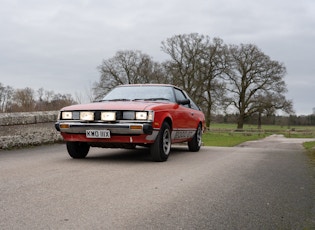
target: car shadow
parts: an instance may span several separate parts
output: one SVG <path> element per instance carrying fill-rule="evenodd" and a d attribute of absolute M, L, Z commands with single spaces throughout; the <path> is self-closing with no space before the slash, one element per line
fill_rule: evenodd
<path fill-rule="evenodd" d="M 99 151 L 96 153 L 89 153 L 89 155 L 83 160 L 88 161 L 112 161 L 133 162 L 137 161 L 142 162 L 147 162 L 151 161 L 149 151 L 149 149 L 143 148 L 138 148 L 134 149 L 102 149 L 105 151 Z"/>
<path fill-rule="evenodd" d="M 91 151 L 87 156 L 85 159 L 81 159 L 81 160 L 89 162 L 98 162 L 102 161 L 111 162 L 153 162 L 150 153 L 149 148 L 142 147 L 138 147 L 134 149 L 99 149 L 95 151 Z M 170 157 L 172 157 L 183 154 L 187 153 L 188 151 L 187 147 L 176 146 L 171 148 Z"/>

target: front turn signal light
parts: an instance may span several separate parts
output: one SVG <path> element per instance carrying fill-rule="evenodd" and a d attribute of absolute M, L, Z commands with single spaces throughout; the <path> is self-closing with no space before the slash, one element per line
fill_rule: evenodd
<path fill-rule="evenodd" d="M 62 129 L 66 129 L 70 128 L 70 125 L 68 124 L 61 124 L 58 126 Z"/>
<path fill-rule="evenodd" d="M 133 130 L 142 130 L 142 126 L 140 125 L 130 125 L 130 129 Z"/>

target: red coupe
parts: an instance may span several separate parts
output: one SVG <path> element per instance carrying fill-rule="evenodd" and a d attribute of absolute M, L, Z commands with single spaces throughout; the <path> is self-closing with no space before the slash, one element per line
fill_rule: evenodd
<path fill-rule="evenodd" d="M 135 148 L 137 145 L 149 147 L 151 156 L 154 161 L 166 161 L 169 155 L 172 143 L 188 142 L 188 147 L 190 151 L 199 151 L 202 142 L 201 139 L 203 131 L 205 127 L 205 118 L 203 113 L 184 91 L 173 85 L 155 84 L 137 84 L 133 85 L 122 85 L 115 88 L 106 95 L 101 101 L 88 104 L 84 104 L 74 105 L 62 108 L 55 126 L 66 142 L 68 153 L 73 158 L 84 158 L 88 154 L 90 147 L 117 148 Z"/>

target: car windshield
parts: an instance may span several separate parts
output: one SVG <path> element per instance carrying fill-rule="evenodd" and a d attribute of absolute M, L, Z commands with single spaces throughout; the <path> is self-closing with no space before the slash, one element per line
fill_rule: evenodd
<path fill-rule="evenodd" d="M 174 94 L 171 86 L 125 86 L 123 87 L 118 87 L 109 92 L 103 99 L 102 101 L 127 101 L 146 100 L 151 101 L 158 100 L 162 100 L 174 102 L 175 101 Z"/>

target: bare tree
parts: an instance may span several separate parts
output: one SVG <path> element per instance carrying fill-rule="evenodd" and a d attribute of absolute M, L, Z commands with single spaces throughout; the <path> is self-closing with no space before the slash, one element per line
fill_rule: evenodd
<path fill-rule="evenodd" d="M 35 95 L 34 90 L 28 87 L 27 87 L 23 89 L 18 89 L 14 91 L 13 97 L 14 103 L 15 103 L 13 107 L 16 112 L 25 112 L 34 111 L 35 105 Z"/>
<path fill-rule="evenodd" d="M 42 87 L 37 90 L 38 99 L 36 103 L 36 110 L 41 111 L 45 109 L 45 105 L 44 105 L 45 103 L 43 99 L 44 91 L 44 87 L 43 89 Z"/>
<path fill-rule="evenodd" d="M 50 90 L 45 90 L 44 95 L 44 101 L 49 102 L 47 103 L 51 102 L 51 101 L 53 98 L 55 94 L 54 91 Z"/>
<path fill-rule="evenodd" d="M 200 72 L 201 64 L 201 60 L 203 56 L 203 51 L 207 46 L 210 42 L 208 37 L 194 33 L 192 34 L 177 35 L 167 39 L 162 42 L 162 50 L 172 58 L 164 63 L 166 70 L 171 76 L 172 81 L 171 83 L 180 87 L 181 87 L 196 100 L 197 104 L 199 104 L 199 98 L 198 96 L 203 87 L 202 83 L 202 77 Z"/>
<path fill-rule="evenodd" d="M 251 108 L 250 110 L 256 110 L 258 114 L 258 129 L 261 129 L 262 121 L 262 115 L 266 115 L 267 117 L 271 116 L 275 114 L 277 110 L 281 110 L 288 114 L 293 114 L 294 112 L 293 107 L 293 103 L 291 100 L 287 100 L 284 95 L 279 94 L 272 92 L 266 92 L 266 94 L 264 95 L 255 95 L 253 101 L 257 101 L 251 105 L 255 108 Z"/>
<path fill-rule="evenodd" d="M 172 59 L 164 63 L 166 70 L 171 75 L 172 83 L 183 88 L 195 100 L 197 104 L 201 106 L 205 112 L 207 126 L 211 125 L 210 124 L 211 113 L 215 106 L 220 106 L 219 102 L 224 98 L 224 82 L 221 77 L 227 67 L 225 55 L 227 48 L 219 38 L 214 38 L 212 41 L 209 36 L 200 35 L 196 33 L 190 34 L 176 35 L 162 42 L 162 50 L 170 56 Z"/>
<path fill-rule="evenodd" d="M 2 82 L 1 84 L 0 82 L 0 112 L 7 112 L 8 109 L 12 103 L 13 93 L 14 91 L 12 87 L 10 86 L 3 86 Z"/>
<path fill-rule="evenodd" d="M 3 109 L 6 102 L 5 101 L 5 88 L 1 82 L 0 84 L 0 107 L 1 105 L 0 109 L 1 107 L 0 111 L 3 112 Z"/>
<path fill-rule="evenodd" d="M 38 98 L 39 101 L 43 101 L 44 89 L 45 88 L 40 87 L 42 88 L 40 88 L 37 90 Z"/>
<path fill-rule="evenodd" d="M 230 103 L 237 109 L 239 114 L 237 126 L 238 129 L 242 129 L 245 119 L 258 112 L 269 108 L 280 109 L 285 109 L 290 102 L 284 99 L 284 95 L 287 91 L 286 85 L 283 78 L 286 73 L 286 69 L 284 65 L 276 61 L 271 60 L 269 56 L 266 55 L 253 44 L 241 44 L 240 46 L 232 45 L 229 48 L 230 67 L 227 73 L 228 89 L 230 93 Z M 275 100 L 278 98 L 282 98 L 282 100 Z"/>
<path fill-rule="evenodd" d="M 101 98 L 114 87 L 121 84 L 129 84 L 152 83 L 160 83 L 165 81 L 164 73 L 159 63 L 153 62 L 150 56 L 139 51 L 126 50 L 128 51 L 118 51 L 115 56 L 109 59 L 103 61 L 103 62 L 98 68 L 101 74 L 100 81 L 95 84 L 93 88 L 96 100 Z"/>
<path fill-rule="evenodd" d="M 46 110 L 59 110 L 63 107 L 78 103 L 73 99 L 73 98 L 71 94 L 62 94 L 58 93 L 53 95 L 51 101 L 46 103 Z"/>
<path fill-rule="evenodd" d="M 41 88 L 36 91 L 28 87 L 21 89 L 14 89 L 10 86 L 4 86 L 0 82 L 0 112 L 23 112 L 42 111 L 46 110 L 49 111 L 54 110 L 58 110 L 62 107 L 77 103 L 70 94 L 55 94 L 54 91 L 48 91 Z"/>
<path fill-rule="evenodd" d="M 200 103 L 206 115 L 206 125 L 210 126 L 212 111 L 219 110 L 227 99 L 225 95 L 225 83 L 222 77 L 228 66 L 226 58 L 227 46 L 223 44 L 223 40 L 218 38 L 214 38 L 211 43 L 206 46 L 202 54 L 200 73 L 201 73 L 201 84 L 203 87 L 201 98 L 204 100 Z"/>

